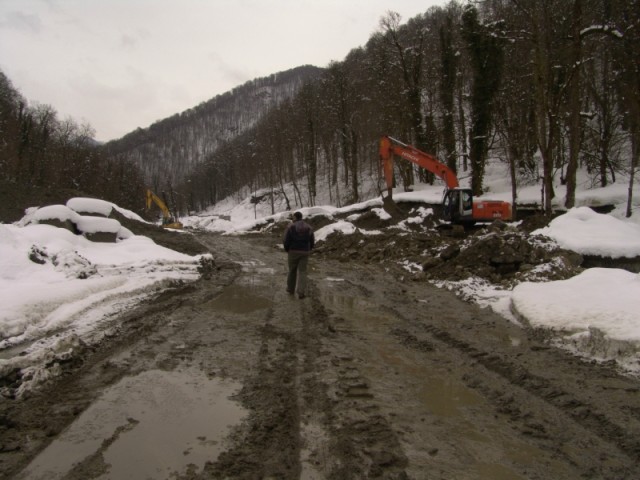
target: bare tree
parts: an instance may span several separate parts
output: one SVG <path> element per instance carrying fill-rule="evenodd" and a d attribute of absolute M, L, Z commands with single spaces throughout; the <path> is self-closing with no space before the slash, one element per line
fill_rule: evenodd
<path fill-rule="evenodd" d="M 440 98 L 442 106 L 442 125 L 446 164 L 455 172 L 457 171 L 457 156 L 455 123 L 454 98 L 456 84 L 458 56 L 454 43 L 453 34 L 454 30 L 452 17 L 450 13 L 446 18 L 444 24 L 440 26 L 439 34 L 440 38 L 441 62 L 441 75 Z"/>
<path fill-rule="evenodd" d="M 480 23 L 477 9 L 469 4 L 464 10 L 462 19 L 463 25 L 462 34 L 469 50 L 474 77 L 471 98 L 471 113 L 472 121 L 470 135 L 470 157 L 472 168 L 472 179 L 471 186 L 475 195 L 481 195 L 483 191 L 484 172 L 489 142 L 489 134 L 493 119 L 494 104 L 494 97 L 501 81 L 504 58 L 504 37 L 503 26 L 501 22 L 496 22 L 489 24 Z"/>

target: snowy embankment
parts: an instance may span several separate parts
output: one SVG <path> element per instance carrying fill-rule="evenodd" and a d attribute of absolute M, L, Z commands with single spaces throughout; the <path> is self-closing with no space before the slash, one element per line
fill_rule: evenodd
<path fill-rule="evenodd" d="M 452 290 L 484 307 L 489 307 L 518 324 L 526 323 L 536 328 L 543 328 L 555 333 L 556 343 L 577 353 L 599 361 L 616 360 L 622 368 L 636 373 L 640 373 L 640 275 L 623 270 L 594 268 L 568 280 L 539 283 L 525 282 L 508 291 L 474 278 L 459 282 L 437 282 L 438 286 Z M 594 255 L 615 259 L 640 257 L 640 223 L 637 204 L 635 216 L 630 219 L 623 218 L 628 185 L 620 183 L 606 187 L 577 191 L 576 198 L 577 205 L 615 205 L 612 214 L 599 214 L 584 206 L 575 208 L 553 220 L 548 227 L 535 231 L 532 235 L 543 235 L 552 239 L 561 247 L 585 255 Z M 256 206 L 246 201 L 238 204 L 223 205 L 220 209 L 187 219 L 186 225 L 226 234 L 240 234 L 288 218 L 290 212 L 278 213 L 257 218 Z M 331 218 L 370 208 L 382 218 L 381 199 L 375 198 L 358 204 L 339 208 L 330 206 L 303 208 L 299 210 L 307 217 L 322 215 Z M 398 202 L 440 203 L 443 187 L 419 186 L 415 192 L 394 192 L 394 199 Z M 350 235 L 358 230 L 363 233 L 376 234 L 358 228 L 348 218 L 332 222 L 315 233 L 319 243 L 336 230 Z M 539 186 L 520 188 L 519 202 L 532 205 L 539 202 Z M 510 201 L 510 195 L 503 185 L 494 184 L 487 198 Z M 556 185 L 557 202 L 564 197 L 563 185 Z M 422 209 L 418 212 L 423 216 L 433 214 L 429 209 Z"/>
<path fill-rule="evenodd" d="M 534 327 L 551 329 L 561 333 L 555 342 L 580 354 L 604 361 L 615 360 L 625 369 L 638 373 L 640 369 L 640 275 L 621 269 L 591 268 L 576 276 L 567 280 L 542 283 L 524 283 L 515 287 L 511 295 L 511 308 L 514 313 Z M 571 210 L 553 220 L 548 227 L 534 231 L 533 235 L 545 235 L 555 240 L 561 247 L 585 255 L 594 255 L 612 259 L 640 257 L 640 225 L 615 218 L 609 215 L 599 214 L 586 207 L 579 207 Z"/>
<path fill-rule="evenodd" d="M 176 282 L 197 280 L 200 257 L 193 257 L 159 246 L 147 237 L 133 235 L 116 220 L 87 214 L 109 215 L 113 207 L 127 217 L 143 222 L 137 215 L 107 202 L 91 199 L 71 199 L 67 204 L 30 209 L 22 220 L 13 225 L 0 225 L 0 375 L 19 369 L 24 377 L 34 380 L 55 373 L 41 367 L 64 359 L 74 346 L 96 342 L 116 326 L 109 322 L 126 307 L 134 304 Z M 99 233 L 111 234 L 118 240 L 114 243 L 96 242 L 85 238 Z M 43 223 L 52 221 L 61 225 L 69 222 L 83 234 L 75 234 L 67 229 Z M 23 388 L 28 388 L 29 382 L 23 382 Z"/>

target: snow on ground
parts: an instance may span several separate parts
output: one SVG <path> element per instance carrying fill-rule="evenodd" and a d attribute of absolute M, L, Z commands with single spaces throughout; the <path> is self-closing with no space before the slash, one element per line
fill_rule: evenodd
<path fill-rule="evenodd" d="M 640 224 L 622 221 L 612 216 L 599 214 L 587 207 L 577 207 L 551 221 L 549 226 L 532 232 L 553 238 L 562 247 L 586 255 L 591 255 L 614 258 L 630 258 L 640 255 Z"/>
<path fill-rule="evenodd" d="M 598 360 L 617 360 L 622 367 L 630 371 L 640 373 L 640 275 L 617 269 L 587 269 L 581 274 L 569 280 L 540 283 L 523 283 L 508 291 L 501 290 L 483 280 L 474 278 L 459 282 L 437 282 L 438 286 L 453 290 L 464 298 L 490 308 L 517 323 L 527 322 L 533 326 L 557 331 L 557 344 Z M 592 188 L 589 180 L 581 178 L 576 196 L 576 207 L 552 221 L 549 226 L 532 233 L 550 237 L 562 247 L 584 255 L 594 255 L 616 259 L 640 256 L 640 200 L 637 195 L 634 205 L 634 215 L 628 219 L 624 217 L 629 186 L 624 181 L 602 188 Z M 221 207 L 227 221 L 215 220 L 216 210 L 200 217 L 189 217 L 184 224 L 228 234 L 246 232 L 271 220 L 278 221 L 289 217 L 290 212 L 282 212 L 271 215 L 266 213 L 256 220 L 256 205 L 230 203 Z M 338 208 L 330 206 L 297 208 L 306 218 L 321 214 L 330 218 L 369 208 L 377 211 L 383 202 L 378 197 L 361 203 Z M 413 192 L 394 191 L 393 197 L 396 202 L 441 203 L 443 186 L 418 185 Z M 510 186 L 504 176 L 488 174 L 487 192 L 482 198 L 511 201 Z M 339 220 L 318 230 L 315 235 L 319 243 L 335 230 L 349 235 L 358 229 L 348 220 Z M 540 184 L 519 187 L 518 202 L 522 204 L 540 205 Z M 554 205 L 560 208 L 566 193 L 565 187 L 559 184 L 555 186 L 556 195 Z M 584 206 L 616 205 L 611 214 L 599 214 Z M 418 216 L 426 216 L 434 213 L 427 209 L 421 209 Z"/>
<path fill-rule="evenodd" d="M 96 342 L 112 328 L 117 313 L 173 282 L 195 280 L 200 259 L 160 247 L 148 238 L 134 235 L 114 220 L 98 216 L 109 215 L 114 208 L 127 217 L 142 221 L 140 217 L 111 203 L 93 199 L 71 199 L 67 204 L 29 210 L 22 220 L 12 225 L 0 225 L 0 374 L 20 369 L 36 382 L 53 371 L 38 367 L 65 357 L 76 344 Z M 615 359 L 630 370 L 640 371 L 640 275 L 616 269 L 589 269 L 572 279 L 545 283 L 522 283 L 509 292 L 477 279 L 440 285 L 518 322 L 557 331 L 558 344 L 602 360 Z M 578 207 L 555 219 L 549 226 L 533 233 L 547 235 L 564 247 L 583 254 L 606 256 L 613 258 L 640 256 L 640 210 L 636 199 L 634 216 L 628 220 L 623 215 L 628 185 L 620 183 L 601 189 L 583 189 L 576 193 L 577 205 L 616 204 L 616 209 L 607 216 Z M 290 218 L 283 201 L 254 204 L 248 195 L 242 202 L 231 199 L 202 214 L 181 219 L 185 226 L 233 235 L 246 233 L 258 226 Z M 370 209 L 384 219 L 381 198 L 374 194 L 371 199 L 352 205 L 337 207 L 328 204 L 297 209 L 306 217 L 321 215 L 330 219 L 338 215 L 348 219 L 335 221 L 315 233 L 319 243 L 334 230 L 352 234 L 356 229 L 353 223 L 361 210 Z M 443 186 L 417 186 L 414 192 L 394 192 L 395 202 L 441 202 Z M 491 183 L 486 198 L 511 200 L 503 178 Z M 539 185 L 519 188 L 518 202 L 539 204 Z M 60 222 L 73 222 L 87 237 L 42 222 L 52 218 Z M 118 240 L 114 243 L 99 243 L 88 239 L 94 232 L 108 232 Z M 433 213 L 430 209 L 420 208 L 415 218 L 404 221 L 410 223 Z M 558 205 L 564 197 L 563 187 L 558 185 L 556 191 Z"/>
<path fill-rule="evenodd" d="M 136 214 L 101 200 L 76 198 L 63 205 L 50 206 L 39 209 L 30 209 L 22 220 L 13 225 L 0 224 L 0 354 L 0 373 L 5 373 L 17 368 L 24 369 L 37 380 L 38 375 L 47 374 L 38 365 L 63 358 L 74 345 L 98 341 L 112 326 L 108 322 L 116 314 L 162 288 L 167 288 L 172 282 L 196 280 L 200 257 L 193 257 L 159 246 L 147 237 L 133 235 L 116 220 L 102 217 L 84 216 L 77 212 L 109 214 L 113 207 L 127 217 L 142 221 Z M 118 240 L 114 244 L 91 241 L 64 228 L 42 223 L 51 220 L 62 222 L 70 220 L 87 233 L 105 232 L 113 234 Z"/>

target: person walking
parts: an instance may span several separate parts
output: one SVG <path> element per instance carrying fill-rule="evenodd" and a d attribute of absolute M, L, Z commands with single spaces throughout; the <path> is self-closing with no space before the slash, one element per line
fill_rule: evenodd
<path fill-rule="evenodd" d="M 292 295 L 297 292 L 299 299 L 304 298 L 306 294 L 307 274 L 308 261 L 311 251 L 314 247 L 315 241 L 313 229 L 308 223 L 304 222 L 301 212 L 297 211 L 293 214 L 293 221 L 287 228 L 283 241 L 284 250 L 288 253 L 288 265 L 287 292 Z"/>

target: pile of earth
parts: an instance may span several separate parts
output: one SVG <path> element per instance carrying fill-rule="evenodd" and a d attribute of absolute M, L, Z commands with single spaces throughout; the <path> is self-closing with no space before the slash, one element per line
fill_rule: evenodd
<path fill-rule="evenodd" d="M 531 222 L 522 222 L 516 226 L 497 221 L 485 226 L 465 230 L 444 228 L 433 215 L 422 218 L 411 216 L 421 207 L 415 207 L 405 212 L 405 216 L 395 216 L 383 220 L 370 211 L 363 214 L 353 222 L 357 229 L 353 234 L 334 232 L 319 244 L 315 254 L 343 262 L 381 263 L 386 267 L 399 267 L 411 273 L 414 280 L 444 281 L 459 281 L 474 277 L 479 277 L 491 283 L 505 287 L 511 287 L 523 281 L 541 281 L 560 280 L 570 278 L 581 272 L 582 256 L 574 252 L 559 248 L 552 239 L 538 235 L 530 236 Z M 538 218 L 535 222 L 537 228 L 545 223 Z"/>
<path fill-rule="evenodd" d="M 208 249 L 197 241 L 196 237 L 190 234 L 176 230 L 167 229 L 152 223 L 146 223 L 130 219 L 121 214 L 114 209 L 111 213 L 110 217 L 119 221 L 121 225 L 125 227 L 135 234 L 145 236 L 152 239 L 157 244 L 170 249 L 190 255 L 194 255 L 207 253 Z"/>

